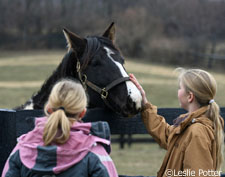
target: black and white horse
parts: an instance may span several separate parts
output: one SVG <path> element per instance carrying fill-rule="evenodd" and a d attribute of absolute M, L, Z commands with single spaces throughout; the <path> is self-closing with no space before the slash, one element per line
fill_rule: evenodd
<path fill-rule="evenodd" d="M 123 66 L 124 60 L 119 51 L 114 45 L 113 42 L 115 34 L 115 26 L 113 22 L 106 30 L 102 36 L 94 36 L 83 38 L 65 29 L 63 31 L 68 44 L 68 51 L 65 55 L 60 64 L 50 77 L 45 82 L 37 93 L 33 95 L 31 99 L 16 109 L 43 109 L 44 105 L 46 102 L 53 86 L 57 81 L 63 78 L 71 78 L 78 79 L 86 89 L 89 96 L 89 108 L 98 107 L 104 108 L 106 107 L 124 116 L 131 116 L 137 114 L 141 107 L 141 94 L 135 86 L 129 79 L 127 72 Z"/>

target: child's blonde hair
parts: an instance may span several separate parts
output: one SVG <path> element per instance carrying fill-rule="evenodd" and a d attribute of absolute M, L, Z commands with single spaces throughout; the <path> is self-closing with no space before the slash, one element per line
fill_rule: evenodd
<path fill-rule="evenodd" d="M 70 131 L 71 124 L 78 118 L 79 114 L 80 113 L 86 108 L 87 104 L 87 97 L 85 91 L 82 86 L 81 84 L 71 80 L 66 80 L 64 79 L 54 85 L 51 92 L 47 103 L 45 106 L 44 110 L 48 118 L 47 122 L 44 128 L 43 138 L 44 142 L 44 145 L 50 145 L 54 140 L 54 143 L 62 144 L 64 143 L 69 139 Z M 53 112 L 49 113 L 48 109 L 49 111 L 50 108 Z M 58 134 L 60 130 L 60 135 L 58 135 Z"/>
<path fill-rule="evenodd" d="M 207 117 L 213 121 L 214 125 L 214 130 L 215 138 L 217 146 L 217 156 L 216 169 L 220 171 L 223 160 L 224 139 L 224 135 L 223 126 L 220 117 L 220 109 L 218 105 L 214 100 L 214 98 L 216 94 L 217 89 L 217 85 L 215 80 L 213 76 L 209 73 L 203 70 L 199 69 L 193 69 L 185 70 L 180 68 L 179 70 L 181 71 L 178 79 L 183 85 L 187 93 L 188 92 L 192 92 L 200 106 L 208 106 L 208 110 L 206 113 Z"/>

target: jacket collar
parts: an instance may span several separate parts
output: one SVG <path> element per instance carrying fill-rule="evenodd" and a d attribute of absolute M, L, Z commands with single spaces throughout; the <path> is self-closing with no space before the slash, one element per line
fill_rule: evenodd
<path fill-rule="evenodd" d="M 210 126 L 213 126 L 213 124 L 211 120 L 204 116 L 204 115 L 206 112 L 208 108 L 208 106 L 203 106 L 205 107 L 202 107 L 195 111 L 189 114 L 190 113 L 184 114 L 183 114 L 177 119 L 184 119 L 179 125 L 179 126 L 175 128 L 175 134 L 179 134 L 189 125 L 196 122 L 200 122 L 204 124 L 206 124 Z"/>

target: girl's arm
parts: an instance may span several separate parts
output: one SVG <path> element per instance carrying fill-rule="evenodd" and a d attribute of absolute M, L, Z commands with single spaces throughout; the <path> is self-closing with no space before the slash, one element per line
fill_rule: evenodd
<path fill-rule="evenodd" d="M 146 128 L 149 133 L 156 141 L 162 148 L 167 149 L 167 147 L 168 137 L 170 132 L 173 127 L 168 124 L 165 120 L 165 118 L 157 114 L 157 107 L 153 105 L 150 103 L 146 103 L 143 107 L 141 114 L 142 115 L 142 119 Z"/>
<path fill-rule="evenodd" d="M 172 128 L 167 122 L 166 124 L 165 118 L 157 114 L 157 107 L 148 102 L 145 92 L 141 85 L 139 84 L 137 80 L 133 74 L 130 74 L 130 80 L 134 83 L 141 93 L 142 97 L 142 111 L 141 113 L 143 122 L 144 122 L 146 128 L 149 133 L 157 142 L 162 148 L 167 149 L 167 141 L 169 134 L 169 133 Z"/>

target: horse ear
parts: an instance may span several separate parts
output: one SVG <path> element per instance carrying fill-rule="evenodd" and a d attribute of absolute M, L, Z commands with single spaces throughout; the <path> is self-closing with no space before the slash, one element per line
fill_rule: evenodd
<path fill-rule="evenodd" d="M 84 39 L 80 37 L 74 33 L 64 28 L 63 31 L 65 37 L 67 41 L 68 47 L 70 49 L 72 48 L 73 49 L 79 53 L 83 53 L 86 45 L 86 43 L 85 39 Z"/>
<path fill-rule="evenodd" d="M 115 25 L 113 21 L 106 30 L 103 35 L 103 37 L 106 37 L 113 41 L 114 41 L 115 35 Z"/>

